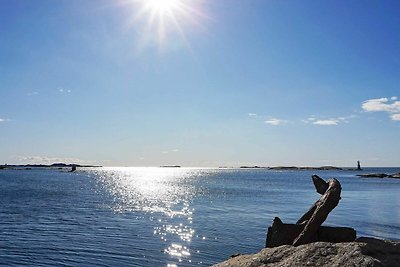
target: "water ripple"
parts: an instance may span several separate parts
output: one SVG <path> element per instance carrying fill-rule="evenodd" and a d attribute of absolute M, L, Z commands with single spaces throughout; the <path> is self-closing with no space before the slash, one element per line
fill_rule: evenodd
<path fill-rule="evenodd" d="M 97 178 L 97 187 L 99 191 L 105 190 L 111 197 L 111 203 L 110 208 L 115 212 L 130 212 L 141 211 L 151 215 L 148 220 L 155 221 L 153 235 L 165 243 L 164 253 L 170 256 L 170 266 L 177 266 L 184 261 L 191 263 L 190 243 L 196 230 L 192 227 L 194 210 L 191 206 L 191 199 L 198 189 L 194 186 L 192 181 L 199 175 L 200 172 L 186 169 L 161 168 L 120 168 L 122 169 L 102 170 L 94 170 L 92 174 Z"/>

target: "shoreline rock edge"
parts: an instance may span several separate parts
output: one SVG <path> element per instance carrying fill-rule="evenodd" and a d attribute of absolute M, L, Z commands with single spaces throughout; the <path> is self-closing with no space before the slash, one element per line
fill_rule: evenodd
<path fill-rule="evenodd" d="M 285 245 L 272 248 L 265 248 L 256 254 L 244 255 L 240 255 L 218 264 L 213 265 L 213 267 L 264 267 L 269 266 L 273 267 L 294 266 L 353 266 L 369 267 L 382 266 L 397 266 L 400 262 L 400 241 L 392 241 L 366 237 L 361 237 L 352 242 L 338 243 L 318 242 L 302 245 L 296 247 L 289 245 Z"/>

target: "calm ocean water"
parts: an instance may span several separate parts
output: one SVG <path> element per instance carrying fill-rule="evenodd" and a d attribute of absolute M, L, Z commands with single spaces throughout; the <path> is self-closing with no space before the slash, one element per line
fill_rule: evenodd
<path fill-rule="evenodd" d="M 355 176 L 355 172 L 347 171 L 272 171 L 261 169 L 203 169 L 181 168 L 101 168 L 80 170 L 74 173 L 57 170 L 34 169 L 30 170 L 0 170 L 0 264 L 8 266 L 207 266 L 226 259 L 234 253 L 253 253 L 264 247 L 266 229 L 276 215 L 287 223 L 293 223 L 319 198 L 311 182 L 311 174 L 317 174 L 324 178 L 339 178 L 343 188 L 341 201 L 338 206 L 330 215 L 325 225 L 354 227 L 359 235 L 400 239 L 400 179 L 362 179 Z M 370 169 L 363 172 L 378 172 L 391 173 L 400 172 L 400 168 Z"/>

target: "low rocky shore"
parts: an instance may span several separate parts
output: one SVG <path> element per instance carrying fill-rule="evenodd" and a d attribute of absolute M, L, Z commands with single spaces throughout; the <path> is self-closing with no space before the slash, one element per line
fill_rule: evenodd
<path fill-rule="evenodd" d="M 266 248 L 255 254 L 249 255 L 240 255 L 218 264 L 212 266 L 216 267 L 283 267 L 294 266 L 324 266 L 328 267 L 339 266 L 373 267 L 378 266 L 399 266 L 400 262 L 400 242 L 382 240 L 373 238 L 361 237 L 352 242 L 339 243 L 319 242 L 312 243 L 298 246 L 284 245 L 272 248 Z"/>
<path fill-rule="evenodd" d="M 282 171 L 295 170 L 293 171 L 302 170 L 344 170 L 343 168 L 332 166 L 311 167 L 307 167 L 287 166 L 283 166 L 269 167 L 265 167 L 254 165 L 256 166 L 242 166 L 239 168 L 244 169 L 262 169 L 275 170 Z M 349 170 L 358 170 L 356 169 L 346 169 Z M 228 168 L 226 167 L 219 167 L 222 168 Z"/>
<path fill-rule="evenodd" d="M 313 167 L 305 167 L 287 166 L 278 166 L 276 167 L 270 167 L 267 169 L 274 170 L 343 170 L 343 168 L 333 166 L 329 166 Z"/>
<path fill-rule="evenodd" d="M 400 177 L 400 173 L 391 174 L 379 173 L 371 173 L 367 174 L 358 174 L 357 176 L 365 178 L 395 178 L 399 179 Z"/>
<path fill-rule="evenodd" d="M 6 165 L 0 165 L 0 170 L 6 169 L 15 170 L 23 170 L 21 169 L 29 170 L 33 168 L 57 168 L 62 169 L 60 168 L 85 167 L 101 167 L 103 166 L 95 165 L 82 165 L 73 163 L 69 164 L 63 163 L 54 163 L 50 165 L 48 164 L 30 164 L 14 165 L 10 165 L 4 164 Z"/>

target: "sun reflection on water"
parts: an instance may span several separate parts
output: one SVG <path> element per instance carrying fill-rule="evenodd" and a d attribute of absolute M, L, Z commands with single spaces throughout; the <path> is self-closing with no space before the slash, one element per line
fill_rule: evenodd
<path fill-rule="evenodd" d="M 190 169 L 164 168 L 105 168 L 95 171 L 102 187 L 106 190 L 114 197 L 116 205 L 113 207 L 115 211 L 119 212 L 139 210 L 153 212 L 162 212 L 169 216 L 175 216 L 178 214 L 184 214 L 188 213 L 188 202 L 194 193 L 195 188 L 186 180 L 196 178 L 197 172 Z M 174 211 L 171 207 L 183 202 L 184 208 L 179 211 Z"/>
<path fill-rule="evenodd" d="M 195 231 L 195 230 L 190 227 L 186 226 L 185 225 L 184 227 L 182 223 L 178 225 L 174 225 L 168 224 L 170 225 L 164 225 L 160 227 L 155 227 L 154 234 L 156 235 L 160 235 L 161 239 L 165 239 L 167 234 L 171 234 L 176 235 L 181 239 L 179 240 L 190 242 L 192 238 Z"/>
<path fill-rule="evenodd" d="M 183 261 L 191 263 L 191 257 L 190 244 L 194 236 L 195 230 L 192 226 L 194 209 L 190 206 L 192 198 L 196 193 L 196 189 L 191 181 L 199 176 L 199 171 L 194 169 L 178 168 L 103 168 L 94 171 L 97 178 L 98 185 L 101 189 L 106 191 L 113 199 L 111 209 L 115 212 L 119 213 L 140 211 L 152 214 L 159 214 L 162 216 L 150 216 L 151 220 L 157 219 L 155 220 L 158 225 L 154 227 L 153 235 L 161 240 L 165 245 L 164 253 L 168 254 L 172 261 L 166 266 L 176 266 Z"/>

